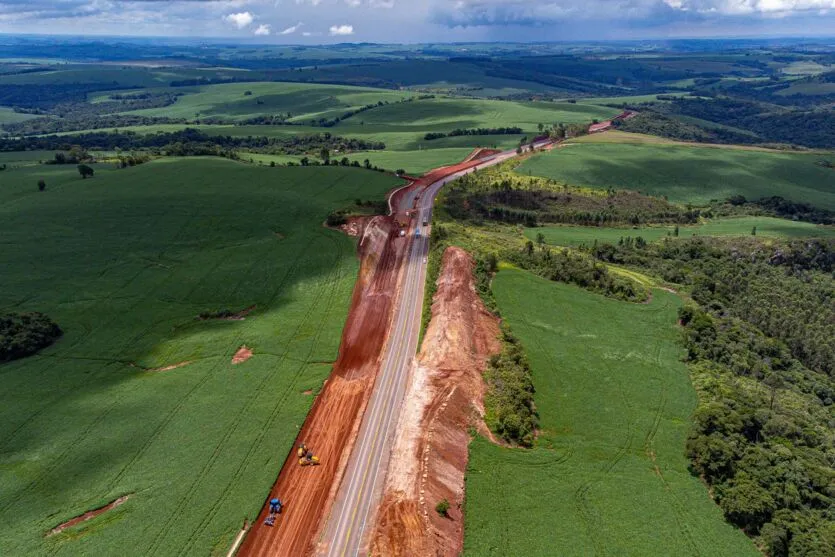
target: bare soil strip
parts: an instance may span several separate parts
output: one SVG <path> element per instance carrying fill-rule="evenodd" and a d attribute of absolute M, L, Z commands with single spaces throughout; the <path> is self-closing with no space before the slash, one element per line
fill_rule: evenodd
<path fill-rule="evenodd" d="M 417 363 L 413 368 L 399 421 L 382 502 L 372 537 L 371 554 L 384 556 L 437 555 L 459 555 L 463 546 L 463 516 L 464 478 L 468 457 L 469 427 L 475 427 L 486 434 L 483 418 L 484 383 L 481 375 L 489 356 L 500 351 L 498 319 L 487 311 L 476 292 L 473 274 L 474 261 L 464 250 L 452 247 L 444 253 L 438 287 L 432 306 L 432 316 Z M 445 499 L 451 504 L 446 518 L 434 511 L 436 504 Z"/>
<path fill-rule="evenodd" d="M 104 506 L 87 512 L 81 515 L 63 523 L 50 530 L 46 535 L 48 537 L 62 532 L 67 529 L 77 525 L 83 522 L 88 521 L 96 517 L 121 505 L 129 499 L 130 495 L 125 495 Z"/>

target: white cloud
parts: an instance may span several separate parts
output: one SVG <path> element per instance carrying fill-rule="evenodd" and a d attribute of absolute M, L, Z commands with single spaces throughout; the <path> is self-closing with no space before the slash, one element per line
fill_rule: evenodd
<path fill-rule="evenodd" d="M 351 7 L 357 7 L 361 5 L 361 0 L 344 0 L 345 4 L 346 4 Z"/>
<path fill-rule="evenodd" d="M 239 13 L 229 14 L 224 16 L 224 20 L 234 24 L 239 28 L 237 29 L 242 29 L 250 25 L 254 20 L 254 18 L 252 14 L 248 12 L 241 12 Z"/>
<path fill-rule="evenodd" d="M 303 24 L 304 23 L 300 22 L 295 25 L 286 28 L 279 33 L 281 35 L 287 35 L 295 33 Z"/>
<path fill-rule="evenodd" d="M 728 15 L 739 15 L 756 13 L 767 14 L 800 12 L 835 8 L 835 0 L 663 0 L 665 4 L 675 9 L 704 13 L 716 13 Z"/>
<path fill-rule="evenodd" d="M 389 9 L 393 8 L 395 4 L 394 0 L 369 0 L 369 5 L 374 8 L 384 8 Z"/>
<path fill-rule="evenodd" d="M 268 24 L 261 24 L 255 29 L 254 34 L 257 35 L 262 36 L 266 36 L 271 34 L 271 26 Z"/>
<path fill-rule="evenodd" d="M 343 36 L 352 35 L 354 32 L 352 25 L 342 24 L 344 25 L 334 25 L 330 27 L 329 32 L 331 36 Z"/>
<path fill-rule="evenodd" d="M 312 6 L 317 6 L 323 1 L 321 0 L 295 0 L 295 3 L 298 5 L 304 4 L 308 4 Z"/>

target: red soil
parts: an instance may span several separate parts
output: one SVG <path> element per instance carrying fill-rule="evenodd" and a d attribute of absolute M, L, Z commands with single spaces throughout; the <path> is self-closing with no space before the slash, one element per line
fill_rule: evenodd
<path fill-rule="evenodd" d="M 189 365 L 192 361 L 185 361 L 166 366 L 155 368 L 149 369 L 146 371 L 153 372 L 163 372 L 172 370 Z"/>
<path fill-rule="evenodd" d="M 398 428 L 383 499 L 372 539 L 371 554 L 384 556 L 437 555 L 459 556 L 463 545 L 463 516 L 464 478 L 468 457 L 469 427 L 474 426 L 486 433 L 482 418 L 484 386 L 482 375 L 488 356 L 500 350 L 498 320 L 485 309 L 475 290 L 472 258 L 462 249 L 451 247 L 444 253 L 437 291 L 432 306 L 432 316 L 417 364 L 413 370 Z M 449 518 L 442 517 L 433 509 L 443 499 L 450 501 Z"/>
<path fill-rule="evenodd" d="M 49 531 L 45 536 L 51 536 L 59 533 L 69 528 L 81 523 L 92 519 L 100 515 L 121 505 L 128 500 L 129 495 L 125 495 L 104 506 L 87 512 L 81 515 L 59 525 Z"/>
<path fill-rule="evenodd" d="M 476 148 L 469 156 L 462 161 L 465 163 L 476 160 L 480 160 L 492 155 L 500 153 L 502 151 L 496 149 Z"/>
<path fill-rule="evenodd" d="M 246 361 L 252 357 L 253 353 L 251 349 L 244 345 L 245 346 L 240 347 L 234 355 L 231 362 L 233 364 L 240 364 Z"/>

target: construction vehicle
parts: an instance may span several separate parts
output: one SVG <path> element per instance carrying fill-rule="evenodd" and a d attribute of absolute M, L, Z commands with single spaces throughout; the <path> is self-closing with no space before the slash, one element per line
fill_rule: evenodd
<path fill-rule="evenodd" d="M 274 498 L 269 501 L 269 513 L 267 517 L 264 522 L 265 525 L 270 527 L 274 526 L 276 521 L 277 515 L 281 513 L 281 511 L 283 504 L 278 498 Z"/>
<path fill-rule="evenodd" d="M 300 443 L 297 453 L 299 458 L 299 462 L 300 466 L 313 466 L 317 465 L 321 462 L 318 457 L 314 455 L 312 451 L 308 449 L 304 443 Z"/>

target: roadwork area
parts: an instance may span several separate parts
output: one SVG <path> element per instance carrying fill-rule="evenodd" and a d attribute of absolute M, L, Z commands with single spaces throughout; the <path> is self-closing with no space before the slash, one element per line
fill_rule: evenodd
<path fill-rule="evenodd" d="M 487 311 L 477 293 L 473 274 L 474 262 L 471 256 L 459 248 L 451 247 L 444 252 L 437 290 L 432 305 L 432 317 L 424 339 L 421 352 L 412 370 L 399 420 L 382 501 L 372 533 L 370 554 L 383 556 L 432 555 L 459 555 L 463 545 L 463 516 L 464 478 L 468 457 L 469 427 L 475 427 L 487 435 L 483 420 L 483 404 L 484 386 L 482 374 L 489 356 L 500 351 L 498 319 Z M 445 499 L 450 503 L 448 517 L 443 517 L 435 511 L 435 505 Z"/>
<path fill-rule="evenodd" d="M 268 498 L 279 497 L 285 506 L 277 522 L 271 527 L 264 524 L 267 513 L 266 503 L 237 554 L 241 556 L 284 555 L 302 556 L 310 553 L 323 517 L 327 514 L 351 447 L 379 365 L 379 360 L 389 326 L 403 255 L 407 246 L 405 239 L 398 237 L 398 229 L 391 217 L 376 217 L 363 224 L 359 245 L 361 261 L 360 273 L 353 294 L 351 309 L 343 334 L 338 357 L 332 373 L 315 402 L 299 434 L 298 441 L 303 442 L 320 458 L 321 465 L 300 467 L 295 449 L 287 458 Z"/>
<path fill-rule="evenodd" d="M 375 494 L 384 489 L 384 478 L 390 448 L 388 422 L 395 424 L 401 412 L 397 402 L 406 390 L 409 364 L 414 358 L 425 279 L 425 257 L 428 250 L 428 228 L 434 196 L 444 184 L 480 166 L 497 164 L 516 155 L 512 150 L 497 155 L 486 152 L 456 165 L 438 168 L 389 194 L 390 215 L 357 221 L 345 231 L 359 237 L 360 270 L 335 366 L 301 429 L 296 442 L 306 444 L 320 460 L 319 466 L 301 466 L 294 450 L 289 454 L 261 511 L 237 554 L 242 556 L 309 555 L 313 553 L 354 554 L 367 548 L 378 505 Z M 451 436 L 459 446 L 452 461 L 455 470 L 438 483 L 437 493 L 448 493 L 456 503 L 460 503 L 467 453 L 466 418 Z M 263 523 L 268 515 L 266 501 L 278 497 L 285 506 L 272 527 Z M 454 390 L 438 392 L 457 403 L 477 396 L 459 385 Z M 433 397 L 428 403 L 438 403 L 435 414 L 446 416 L 447 405 Z M 447 373 L 446 354 L 441 350 L 432 358 L 442 358 L 441 372 Z M 453 508 L 450 515 L 458 518 L 455 528 L 461 529 L 460 510 Z M 437 451 L 446 450 L 427 438 L 425 445 Z M 436 440 L 448 443 L 443 427 Z M 460 545 L 461 532 L 449 534 Z M 451 377 L 460 375 L 453 365 Z M 385 386 L 375 386 L 383 376 Z M 442 421 L 459 419 L 452 414 Z M 353 451 L 359 436 L 363 441 Z M 475 293 L 471 283 L 468 292 Z"/>

